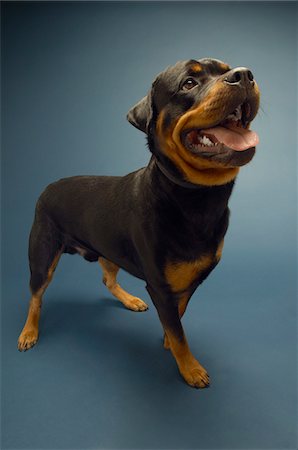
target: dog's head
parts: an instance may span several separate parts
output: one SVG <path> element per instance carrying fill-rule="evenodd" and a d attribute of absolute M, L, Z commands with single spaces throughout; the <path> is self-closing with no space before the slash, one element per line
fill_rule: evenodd
<path fill-rule="evenodd" d="M 259 105 L 259 89 L 251 71 L 244 67 L 232 68 L 220 60 L 208 59 L 179 62 L 157 76 L 148 94 L 130 110 L 127 116 L 130 123 L 147 134 L 150 150 L 164 167 L 187 181 L 195 184 L 218 185 L 226 183 L 235 178 L 241 166 L 249 162 L 254 155 L 258 139 L 257 134 L 249 130 L 250 123 L 256 116 Z"/>

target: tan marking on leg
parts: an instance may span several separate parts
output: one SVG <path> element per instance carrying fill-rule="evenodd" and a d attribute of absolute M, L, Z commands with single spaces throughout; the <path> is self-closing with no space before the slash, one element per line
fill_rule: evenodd
<path fill-rule="evenodd" d="M 18 342 L 18 349 L 21 351 L 25 351 L 29 349 L 35 345 L 38 339 L 38 327 L 40 315 L 42 300 L 41 296 L 35 295 L 31 297 L 27 319 L 24 327 L 19 337 Z"/>
<path fill-rule="evenodd" d="M 177 363 L 180 372 L 183 377 L 187 383 L 191 386 L 198 388 L 206 388 L 209 384 L 209 377 L 207 372 L 203 366 L 195 359 L 190 350 L 185 335 L 182 340 L 178 340 L 176 336 L 167 328 L 166 333 L 170 347 L 170 349 Z"/>
<path fill-rule="evenodd" d="M 215 256 L 217 261 L 220 261 L 222 254 L 222 252 L 224 244 L 224 240 L 223 238 L 219 245 L 217 249 L 216 254 Z"/>
<path fill-rule="evenodd" d="M 21 351 L 25 351 L 29 349 L 35 345 L 38 339 L 39 327 L 39 323 L 42 301 L 42 297 L 46 289 L 53 278 L 53 274 L 60 258 L 62 251 L 61 249 L 55 257 L 48 271 L 46 282 L 44 284 L 36 293 L 32 294 L 29 305 L 29 309 L 27 319 L 23 329 L 19 337 L 18 342 L 18 349 Z"/>
<path fill-rule="evenodd" d="M 190 297 L 188 293 L 184 294 L 183 294 L 179 300 L 178 308 L 179 312 L 179 315 L 180 319 L 182 318 L 186 310 L 188 302 Z"/>
<path fill-rule="evenodd" d="M 144 311 L 148 309 L 147 304 L 140 299 L 131 295 L 127 292 L 118 284 L 116 279 L 119 267 L 110 261 L 102 257 L 99 257 L 98 261 L 103 271 L 103 281 L 104 283 L 111 293 L 129 309 L 135 311 Z"/>
<path fill-rule="evenodd" d="M 164 340 L 163 345 L 166 350 L 169 350 L 170 348 L 170 343 L 168 337 L 166 333 L 164 333 Z"/>
<path fill-rule="evenodd" d="M 166 265 L 165 269 L 165 273 L 166 279 L 173 292 L 185 291 L 184 290 L 188 289 L 192 282 L 194 282 L 201 272 L 205 270 L 210 266 L 213 261 L 213 255 L 206 255 L 194 261 L 188 262 L 170 262 Z"/>
<path fill-rule="evenodd" d="M 187 307 L 188 302 L 190 297 L 188 293 L 184 293 L 186 294 L 182 294 L 179 300 L 178 304 L 179 318 L 181 319 L 183 316 Z M 169 348 L 170 350 L 170 345 L 169 340 L 166 333 L 164 335 L 164 348 L 168 350 Z"/>

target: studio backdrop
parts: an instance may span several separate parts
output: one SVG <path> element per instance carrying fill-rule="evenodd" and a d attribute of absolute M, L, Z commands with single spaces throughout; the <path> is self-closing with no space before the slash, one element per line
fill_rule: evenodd
<path fill-rule="evenodd" d="M 297 2 L 2 2 L 2 365 L 2 449 L 222 449 L 293 449 L 297 447 L 296 251 L 297 85 Z M 102 285 L 100 268 L 76 256 L 63 255 L 44 299 L 38 345 L 26 353 L 17 352 L 17 339 L 26 319 L 29 297 L 28 238 L 38 196 L 48 184 L 63 177 L 78 175 L 124 175 L 148 164 L 150 156 L 143 133 L 131 126 L 126 119 L 127 111 L 147 93 L 155 76 L 165 68 L 179 60 L 198 59 L 205 57 L 219 58 L 234 67 L 247 66 L 254 75 L 261 90 L 261 107 L 252 127 L 261 137 L 253 162 L 241 169 L 230 203 L 231 219 L 221 263 L 194 295 L 183 320 L 193 352 L 208 370 L 212 381 L 210 389 L 193 390 L 184 383 L 170 354 L 163 349 L 161 325 L 143 282 L 121 271 L 120 281 L 126 289 L 149 303 L 149 311 L 137 314 L 124 309 Z"/>

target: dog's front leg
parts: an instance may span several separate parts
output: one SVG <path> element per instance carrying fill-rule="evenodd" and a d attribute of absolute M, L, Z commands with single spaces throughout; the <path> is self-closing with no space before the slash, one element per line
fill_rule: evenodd
<path fill-rule="evenodd" d="M 189 385 L 198 388 L 204 388 L 209 386 L 209 377 L 207 371 L 199 363 L 192 354 L 189 348 L 179 315 L 179 309 L 177 301 L 169 296 L 169 294 L 153 286 L 148 284 L 147 289 L 158 312 L 159 317 L 169 342 L 170 349 L 177 363 L 180 373 Z"/>

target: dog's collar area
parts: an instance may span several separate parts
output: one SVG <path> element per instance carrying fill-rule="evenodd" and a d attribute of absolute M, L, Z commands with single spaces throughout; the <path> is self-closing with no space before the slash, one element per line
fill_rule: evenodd
<path fill-rule="evenodd" d="M 166 178 L 167 178 L 173 183 L 184 188 L 191 189 L 199 189 L 203 186 L 195 184 L 179 179 L 176 177 L 169 171 L 156 159 L 155 160 L 156 164 L 159 169 L 163 174 Z"/>

